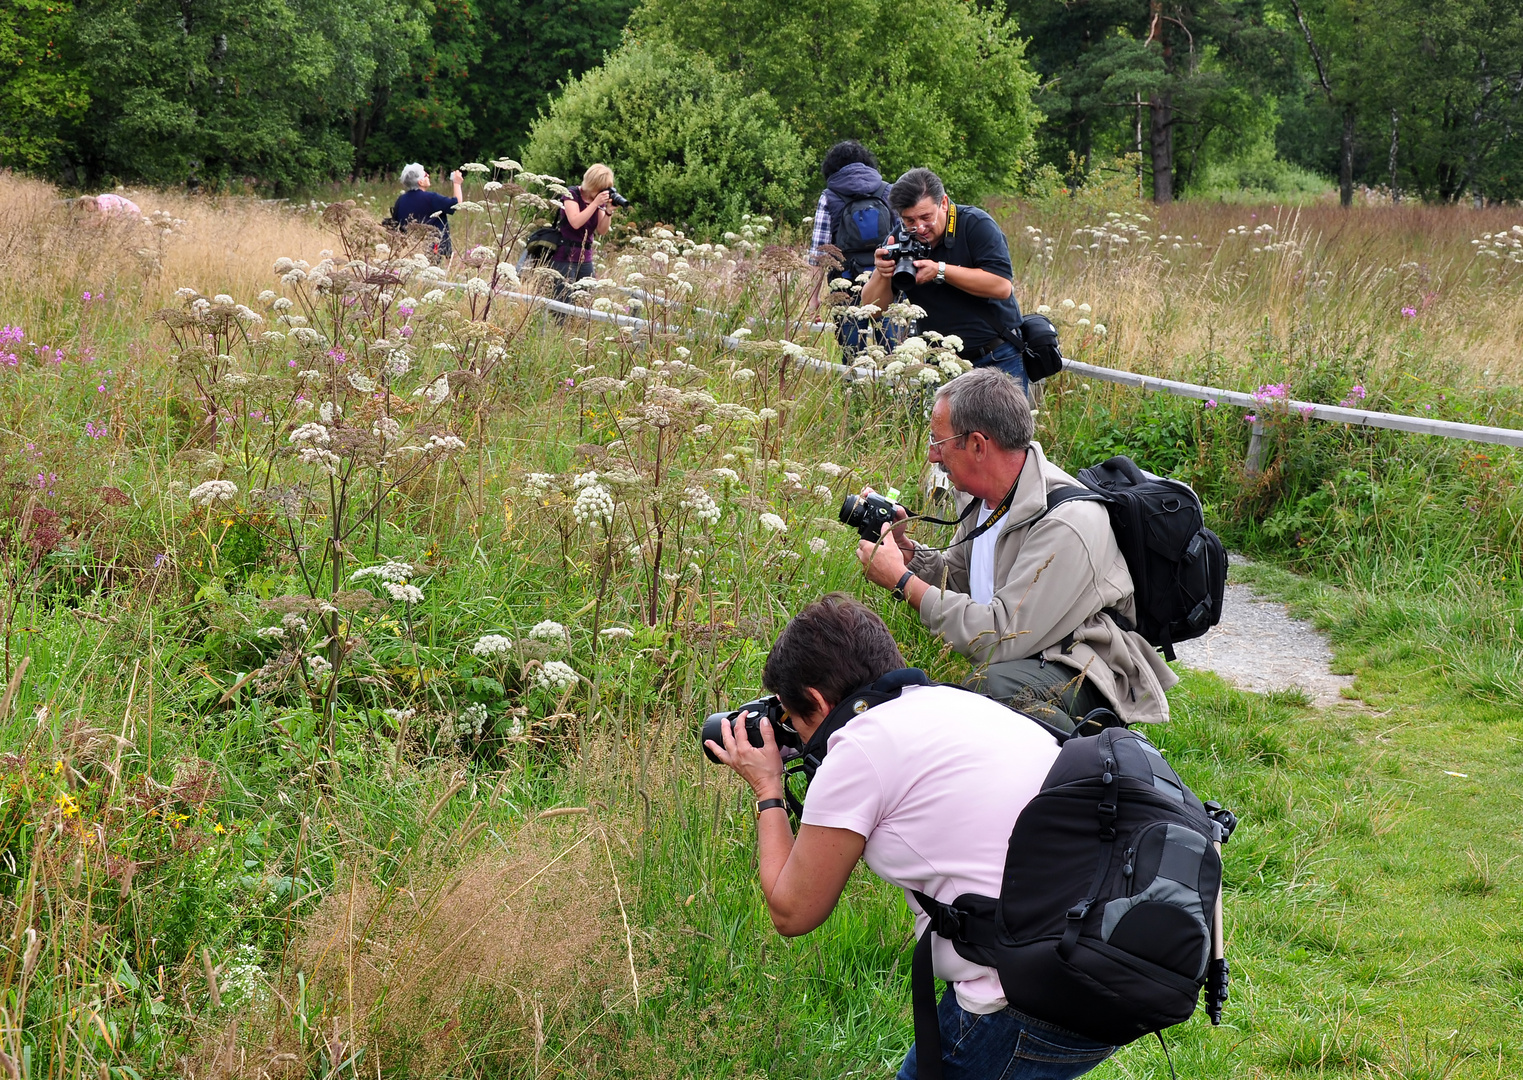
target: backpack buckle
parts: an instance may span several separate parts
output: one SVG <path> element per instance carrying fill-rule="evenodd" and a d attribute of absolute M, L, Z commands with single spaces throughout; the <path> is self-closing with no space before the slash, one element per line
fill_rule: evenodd
<path fill-rule="evenodd" d="M 1082 921 L 1092 906 L 1093 898 L 1085 898 L 1068 910 L 1066 914 L 1066 919 L 1071 922 L 1075 922 Z"/>
<path fill-rule="evenodd" d="M 1100 821 L 1100 838 L 1105 841 L 1112 841 L 1116 835 L 1114 825 L 1117 815 L 1117 807 L 1115 803 L 1107 801 L 1099 803 L 1098 814 Z"/>

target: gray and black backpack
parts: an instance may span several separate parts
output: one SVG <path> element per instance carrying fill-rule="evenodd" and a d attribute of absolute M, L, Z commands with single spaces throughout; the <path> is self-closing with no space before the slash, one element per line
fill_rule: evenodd
<path fill-rule="evenodd" d="M 1123 1044 L 1189 1019 L 1204 986 L 1213 1024 L 1226 998 L 1228 967 L 1220 951 L 1221 844 L 1236 824 L 1231 814 L 1196 797 L 1152 745 L 1137 731 L 1112 726 L 1093 736 L 1067 738 L 1040 791 L 1021 812 L 1010 838 L 1000 897 L 962 894 L 951 905 L 914 893 L 931 922 L 915 949 L 911 975 L 920 1080 L 941 1080 L 941 1053 L 930 948 L 932 934 L 942 934 L 967 960 L 996 969 L 1009 1004 L 1022 1013 L 1102 1043 Z"/>

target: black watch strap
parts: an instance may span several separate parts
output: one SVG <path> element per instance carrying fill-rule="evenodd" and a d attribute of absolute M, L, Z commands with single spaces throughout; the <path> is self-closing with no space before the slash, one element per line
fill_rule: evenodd
<path fill-rule="evenodd" d="M 760 816 L 764 811 L 775 808 L 786 808 L 785 800 L 779 798 L 769 798 L 771 799 L 758 800 L 755 805 L 756 814 Z"/>
<path fill-rule="evenodd" d="M 892 590 L 892 595 L 895 600 L 903 601 L 907 599 L 907 595 L 904 588 L 915 575 L 912 570 L 906 570 Z"/>

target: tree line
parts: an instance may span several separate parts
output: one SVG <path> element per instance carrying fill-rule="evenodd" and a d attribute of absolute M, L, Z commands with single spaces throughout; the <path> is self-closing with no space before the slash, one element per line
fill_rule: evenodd
<path fill-rule="evenodd" d="M 446 164 L 517 155 L 530 167 L 574 177 L 591 160 L 608 160 L 647 215 L 699 222 L 731 221 L 743 206 L 796 216 L 807 205 L 822 150 L 841 137 L 857 137 L 877 150 L 888 173 L 922 163 L 940 170 L 961 198 L 1075 186 L 1126 160 L 1144 194 L 1164 203 L 1182 194 L 1253 187 L 1271 195 L 1335 177 L 1346 204 L 1359 184 L 1425 200 L 1516 199 L 1523 188 L 1523 0 L 882 0 L 163 0 L 9 0 L 0 18 L 0 162 L 84 188 L 116 180 L 215 186 L 247 182 L 278 193 L 356 174 L 391 172 L 409 160 Z"/>

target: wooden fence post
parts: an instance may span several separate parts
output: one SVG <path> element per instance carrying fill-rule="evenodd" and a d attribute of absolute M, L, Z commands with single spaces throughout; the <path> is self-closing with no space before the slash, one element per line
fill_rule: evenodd
<path fill-rule="evenodd" d="M 1256 419 L 1252 422 L 1251 435 L 1244 466 L 1246 475 L 1251 477 L 1256 476 L 1261 472 L 1265 429 L 1263 422 Z"/>

